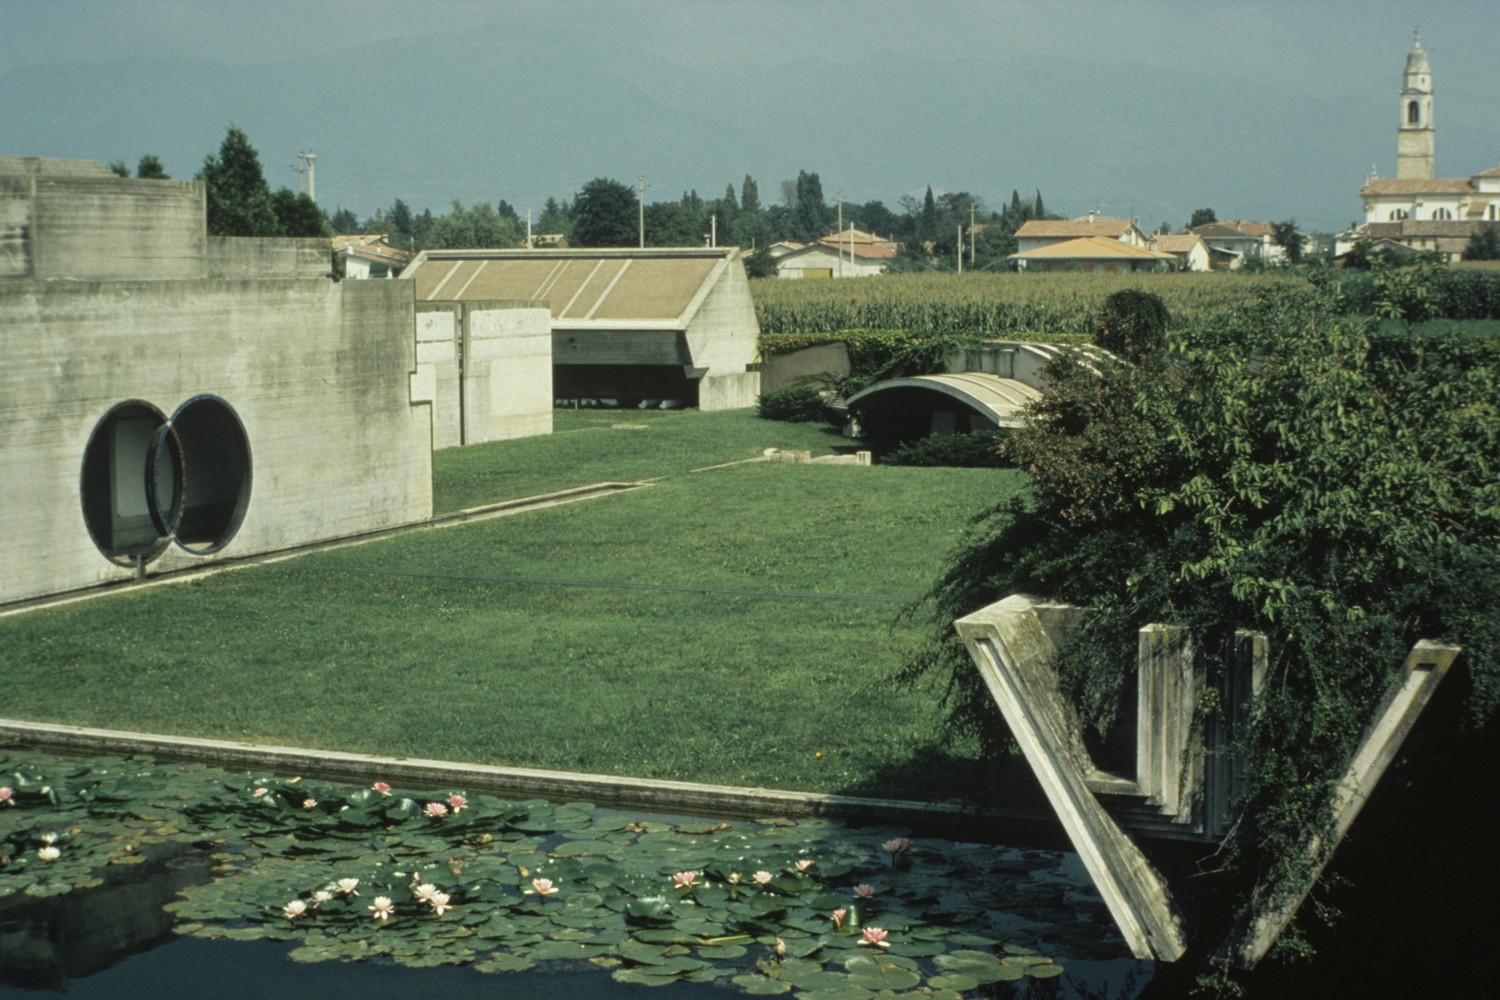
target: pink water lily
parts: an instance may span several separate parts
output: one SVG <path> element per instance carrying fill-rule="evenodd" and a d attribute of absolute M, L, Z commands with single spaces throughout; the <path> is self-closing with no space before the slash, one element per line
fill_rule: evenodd
<path fill-rule="evenodd" d="M 889 934 L 886 930 L 878 927 L 868 927 L 863 929 L 860 945 L 870 945 L 887 949 L 891 945 L 885 940 Z"/>
<path fill-rule="evenodd" d="M 847 908 L 840 907 L 832 911 L 831 918 L 836 928 L 841 928 L 843 922 L 849 912 Z"/>
<path fill-rule="evenodd" d="M 440 818 L 446 815 L 448 811 L 448 807 L 444 804 L 439 802 L 428 802 L 424 808 L 424 811 L 427 816 L 434 818 Z"/>
<path fill-rule="evenodd" d="M 367 907 L 373 913 L 373 919 L 380 920 L 384 920 L 391 916 L 394 911 L 394 906 L 393 902 L 389 897 L 381 896 L 376 896 L 371 906 Z"/>
<path fill-rule="evenodd" d="M 907 838 L 901 837 L 891 839 L 884 842 L 883 849 L 888 853 L 893 855 L 907 851 L 912 847 L 912 841 Z"/>
<path fill-rule="evenodd" d="M 531 885 L 534 892 L 542 897 L 559 892 L 550 879 L 542 878 L 531 879 Z"/>
<path fill-rule="evenodd" d="M 752 879 L 759 884 L 765 884 L 771 881 L 773 877 L 769 871 L 759 870 L 753 874 Z"/>
<path fill-rule="evenodd" d="M 813 860 L 804 858 L 795 862 L 795 867 L 798 872 L 804 872 L 815 863 Z"/>
<path fill-rule="evenodd" d="M 307 908 L 307 903 L 300 899 L 295 899 L 285 904 L 283 911 L 284 917 L 289 920 L 293 920 L 306 912 Z"/>
<path fill-rule="evenodd" d="M 379 794 L 383 796 L 390 796 L 392 789 L 392 785 L 382 781 L 377 781 L 372 784 L 371 789 Z"/>
<path fill-rule="evenodd" d="M 695 888 L 698 884 L 697 879 L 699 873 L 692 871 L 682 871 L 673 875 L 673 880 L 674 888 L 685 889 Z"/>
<path fill-rule="evenodd" d="M 13 798 L 13 788 L 7 787 L 0 787 L 0 802 L 13 806 L 16 804 Z"/>
<path fill-rule="evenodd" d="M 269 793 L 269 789 L 265 787 L 258 787 L 252 791 L 253 796 L 258 798 L 263 797 Z"/>
<path fill-rule="evenodd" d="M 304 799 L 301 805 L 303 809 L 308 810 L 316 808 L 318 804 L 317 800 L 309 797 Z"/>
<path fill-rule="evenodd" d="M 434 892 L 428 900 L 436 915 L 440 916 L 449 909 L 452 908 L 449 894 L 441 892 Z"/>
<path fill-rule="evenodd" d="M 854 887 L 854 892 L 857 897 L 865 899 L 872 898 L 876 891 L 873 886 L 866 884 L 859 884 Z"/>
<path fill-rule="evenodd" d="M 357 887 L 361 881 L 357 878 L 342 878 L 337 881 L 336 887 L 339 892 L 346 895 L 358 896 Z"/>
<path fill-rule="evenodd" d="M 468 803 L 466 796 L 455 794 L 447 797 L 447 803 L 454 813 L 456 814 L 466 807 Z"/>

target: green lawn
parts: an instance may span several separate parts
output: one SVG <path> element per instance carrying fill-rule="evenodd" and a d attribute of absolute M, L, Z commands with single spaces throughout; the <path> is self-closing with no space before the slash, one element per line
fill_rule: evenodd
<path fill-rule="evenodd" d="M 817 427 L 766 423 L 743 414 L 647 414 L 648 430 L 611 430 L 568 415 L 569 429 L 553 436 L 440 454 L 439 476 L 460 465 L 469 491 L 486 481 L 499 485 L 486 495 L 443 487 L 458 506 L 600 480 L 671 474 L 642 490 L 493 520 L 431 530 L 0 621 L 6 693 L 4 715 L 26 719 L 489 763 L 846 793 L 946 799 L 964 793 L 969 750 L 938 747 L 936 692 L 895 689 L 886 680 L 917 638 L 898 601 L 921 595 L 975 512 L 1019 487 L 1017 473 L 977 470 L 750 464 L 687 474 L 682 470 L 747 456 L 771 445 L 808 447 Z M 661 462 L 651 466 L 651 441 L 662 442 Z"/>

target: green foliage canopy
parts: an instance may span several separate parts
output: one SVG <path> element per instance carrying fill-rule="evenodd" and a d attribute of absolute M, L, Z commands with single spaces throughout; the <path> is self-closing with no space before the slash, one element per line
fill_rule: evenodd
<path fill-rule="evenodd" d="M 626 185 L 608 178 L 598 178 L 586 183 L 573 202 L 571 243 L 581 247 L 625 247 L 636 246 L 638 241 L 638 226 L 636 196 Z"/>
<path fill-rule="evenodd" d="M 244 132 L 231 124 L 217 154 L 206 157 L 200 176 L 206 185 L 207 231 L 209 235 L 230 236 L 280 236 L 281 230 L 258 156 Z"/>

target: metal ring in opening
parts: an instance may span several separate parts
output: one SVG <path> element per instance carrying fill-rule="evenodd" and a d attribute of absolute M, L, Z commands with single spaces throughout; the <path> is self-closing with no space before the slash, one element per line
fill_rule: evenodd
<path fill-rule="evenodd" d="M 129 400 L 113 406 L 95 426 L 86 445 L 82 462 L 80 489 L 83 518 L 93 542 L 108 560 L 122 566 L 138 566 L 157 558 L 168 547 L 170 530 L 162 524 L 152 500 L 145 471 L 159 432 L 168 424 L 164 413 L 143 400 Z"/>

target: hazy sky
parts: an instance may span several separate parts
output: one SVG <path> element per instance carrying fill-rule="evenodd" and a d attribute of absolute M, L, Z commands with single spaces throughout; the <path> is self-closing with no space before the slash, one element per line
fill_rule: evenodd
<path fill-rule="evenodd" d="M 1371 168 L 1393 177 L 1400 72 L 1416 28 L 1433 66 L 1439 175 L 1464 176 L 1500 164 L 1500 75 L 1494 55 L 1500 8 L 1493 0 L 1300 0 L 927 0 L 233 0 L 0 0 L 0 153 L 128 161 L 154 152 L 174 177 L 191 177 L 233 121 L 251 136 L 273 185 L 297 186 L 290 168 L 299 150 L 316 151 L 318 202 L 366 215 L 400 197 L 417 209 L 505 199 L 524 212 L 600 176 L 649 184 L 648 200 L 674 199 L 690 188 L 711 199 L 750 173 L 768 202 L 801 169 L 818 172 L 826 195 L 896 205 L 903 194 L 967 190 L 995 204 L 1040 188 L 1049 209 L 1076 215 L 1090 209 L 1180 225 L 1196 207 L 1213 207 L 1221 218 L 1298 219 L 1306 228 L 1337 229 L 1362 216 L 1356 191 Z"/>

